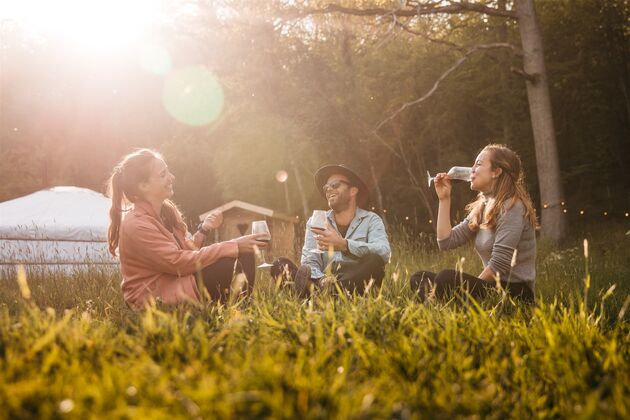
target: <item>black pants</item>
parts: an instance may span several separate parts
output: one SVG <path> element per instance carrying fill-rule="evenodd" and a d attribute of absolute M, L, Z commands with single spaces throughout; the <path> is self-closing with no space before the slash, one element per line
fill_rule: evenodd
<path fill-rule="evenodd" d="M 443 298 L 452 296 L 456 293 L 458 288 L 462 287 L 470 293 L 476 300 L 485 297 L 491 289 L 497 288 L 495 281 L 485 281 L 479 278 L 466 273 L 462 273 L 451 269 L 443 270 L 436 274 L 428 271 L 419 271 L 412 275 L 410 281 L 412 290 L 416 291 L 423 300 L 427 297 L 432 287 L 435 287 L 435 294 L 437 298 Z M 519 282 L 508 282 L 501 280 L 501 286 L 511 295 L 530 303 L 534 301 L 534 294 L 527 284 Z"/>
<path fill-rule="evenodd" d="M 350 292 L 355 292 L 359 294 L 364 293 L 365 288 L 372 279 L 374 281 L 372 289 L 375 290 L 381 287 L 384 276 L 384 270 L 385 264 L 382 258 L 375 254 L 368 254 L 355 261 L 345 262 L 334 262 L 331 268 L 331 272 L 337 279 L 341 287 Z M 296 272 L 298 268 L 288 257 L 278 257 L 273 263 L 271 270 L 272 277 L 277 278 L 282 275 L 285 280 L 293 280 Z M 311 279 L 317 284 L 322 279 Z"/>
<path fill-rule="evenodd" d="M 234 274 L 234 272 L 239 273 L 244 273 L 247 280 L 246 291 L 246 295 L 250 295 L 254 287 L 255 275 L 255 263 L 254 254 L 245 254 L 236 258 L 222 258 L 210 265 L 202 269 L 201 274 L 204 285 L 213 301 L 226 302 L 229 296 L 231 284 Z"/>

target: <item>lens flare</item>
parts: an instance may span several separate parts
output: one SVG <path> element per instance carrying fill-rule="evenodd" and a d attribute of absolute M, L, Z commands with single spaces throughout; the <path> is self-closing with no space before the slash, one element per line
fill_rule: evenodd
<path fill-rule="evenodd" d="M 211 123 L 219 116 L 223 108 L 224 99 L 222 87 L 216 78 L 205 68 L 201 66 L 180 69 L 170 73 L 166 80 L 163 93 L 163 103 L 168 113 L 179 122 L 194 126 L 203 126 Z"/>
<path fill-rule="evenodd" d="M 287 181 L 288 179 L 288 175 L 287 171 L 283 170 L 279 170 L 275 175 L 276 180 L 280 183 L 283 183 Z"/>
<path fill-rule="evenodd" d="M 145 46 L 140 52 L 139 61 L 142 68 L 148 72 L 159 75 L 165 75 L 170 72 L 172 64 L 170 55 L 165 49 L 157 45 L 151 45 L 149 46 Z"/>

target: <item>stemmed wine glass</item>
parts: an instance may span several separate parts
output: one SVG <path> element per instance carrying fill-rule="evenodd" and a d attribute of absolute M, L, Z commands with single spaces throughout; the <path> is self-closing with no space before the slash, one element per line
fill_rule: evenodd
<path fill-rule="evenodd" d="M 322 230 L 326 228 L 326 222 L 327 218 L 326 211 L 322 210 L 314 210 L 311 219 L 311 227 L 318 229 L 323 229 Z M 316 247 L 315 249 L 308 250 L 313 253 L 323 254 L 325 252 Z"/>
<path fill-rule="evenodd" d="M 471 178 L 473 169 L 470 167 L 466 167 L 454 166 L 449 170 L 447 174 L 451 180 L 456 180 L 469 181 L 470 183 Z M 430 187 L 432 182 L 435 180 L 435 176 L 432 177 L 428 170 L 427 172 L 428 186 Z"/>
<path fill-rule="evenodd" d="M 268 244 L 271 240 L 271 236 L 266 220 L 260 221 L 252 221 L 252 234 L 265 234 L 267 235 L 257 239 Z M 256 268 L 265 268 L 272 267 L 272 264 L 266 263 L 265 250 L 261 249 L 262 258 L 263 262 Z"/>

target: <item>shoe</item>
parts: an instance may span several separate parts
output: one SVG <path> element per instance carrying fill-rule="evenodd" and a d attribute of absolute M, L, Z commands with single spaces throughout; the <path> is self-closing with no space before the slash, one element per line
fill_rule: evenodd
<path fill-rule="evenodd" d="M 310 266 L 306 265 L 301 265 L 297 271 L 295 275 L 294 284 L 294 288 L 299 297 L 307 297 L 310 295 L 310 291 L 312 283 L 311 278 L 311 270 Z"/>

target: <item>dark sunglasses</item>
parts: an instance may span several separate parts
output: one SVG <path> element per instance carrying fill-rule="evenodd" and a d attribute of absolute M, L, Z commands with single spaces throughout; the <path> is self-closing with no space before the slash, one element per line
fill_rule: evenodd
<path fill-rule="evenodd" d="M 322 190 L 325 194 L 329 188 L 331 189 L 335 189 L 339 188 L 341 184 L 345 184 L 349 186 L 354 186 L 351 184 L 343 180 L 336 180 L 322 186 Z"/>

